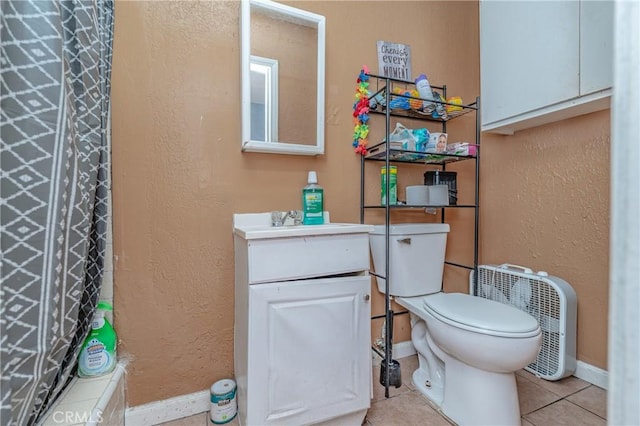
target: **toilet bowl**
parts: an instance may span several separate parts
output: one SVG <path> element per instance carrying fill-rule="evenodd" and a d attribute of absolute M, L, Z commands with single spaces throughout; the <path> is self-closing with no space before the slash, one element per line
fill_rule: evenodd
<path fill-rule="evenodd" d="M 536 319 L 530 315 L 513 307 L 486 299 L 459 293 L 443 293 L 441 288 L 448 224 L 402 224 L 389 226 L 389 291 L 396 302 L 407 309 L 411 315 L 411 340 L 418 354 L 419 366 L 412 376 L 413 384 L 449 418 L 460 425 L 507 425 L 520 424 L 519 404 L 514 372 L 526 366 L 536 358 L 542 341 L 542 334 Z M 371 251 L 376 272 L 385 270 L 385 227 L 375 227 L 370 237 Z M 378 289 L 384 292 L 385 280 L 378 279 Z"/>
<path fill-rule="evenodd" d="M 519 404 L 514 372 L 534 361 L 540 348 L 542 336 L 539 326 L 535 318 L 515 308 L 485 299 L 458 293 L 439 293 L 432 295 L 409 298 L 395 298 L 397 303 L 409 310 L 412 318 L 412 341 L 419 355 L 419 366 L 412 378 L 414 385 L 433 402 L 452 420 L 460 425 L 514 425 L 520 422 Z"/>

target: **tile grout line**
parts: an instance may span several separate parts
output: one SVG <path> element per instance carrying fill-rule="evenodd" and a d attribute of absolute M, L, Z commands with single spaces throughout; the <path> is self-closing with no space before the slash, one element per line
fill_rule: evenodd
<path fill-rule="evenodd" d="M 588 408 L 581 406 L 569 400 L 566 401 L 576 406 L 597 416 L 597 417 L 606 421 L 607 419 L 592 411 Z"/>
<path fill-rule="evenodd" d="M 566 400 L 566 402 L 597 416 L 599 418 L 605 421 L 608 420 L 601 416 L 585 407 L 583 407 L 571 401 L 561 397 L 561 398 L 555 401 L 549 403 L 543 406 L 524 415 L 521 415 L 521 419 L 523 419 L 532 424 L 537 425 L 528 419 L 524 417 L 544 409 L 552 405 L 561 401 Z M 574 392 L 574 393 L 567 395 L 567 397 L 576 393 L 581 392 L 579 391 Z M 555 394 L 558 396 L 560 395 Z"/>

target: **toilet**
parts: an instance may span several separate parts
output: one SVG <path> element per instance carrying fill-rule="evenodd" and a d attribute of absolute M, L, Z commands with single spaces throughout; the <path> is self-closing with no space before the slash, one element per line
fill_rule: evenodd
<path fill-rule="evenodd" d="M 442 292 L 442 280 L 447 236 L 450 225 L 441 223 L 389 225 L 389 267 L 390 293 L 396 302 L 408 310 L 411 318 L 411 340 L 418 354 L 419 366 L 412 376 L 413 383 L 443 414 L 459 425 L 520 425 L 520 414 L 518 396 L 514 372 L 523 368 L 535 360 L 540 349 L 542 338 L 541 330 L 535 318 L 512 306 L 467 294 Z M 385 225 L 375 227 L 369 237 L 375 271 L 384 274 L 386 263 Z M 385 294 L 385 280 L 376 276 L 378 290 Z"/>

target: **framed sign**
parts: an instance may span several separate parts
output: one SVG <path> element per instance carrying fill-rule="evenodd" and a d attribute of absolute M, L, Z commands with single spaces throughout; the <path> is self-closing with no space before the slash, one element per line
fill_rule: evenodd
<path fill-rule="evenodd" d="M 378 65 L 378 70 L 380 75 L 409 82 L 413 82 L 411 67 L 411 53 L 410 46 L 402 44 L 383 41 L 377 41 Z"/>

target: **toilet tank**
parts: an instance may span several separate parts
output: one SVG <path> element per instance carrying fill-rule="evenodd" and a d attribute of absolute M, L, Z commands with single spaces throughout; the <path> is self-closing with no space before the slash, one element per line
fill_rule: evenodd
<path fill-rule="evenodd" d="M 450 228 L 448 224 L 438 223 L 422 223 L 420 224 L 403 224 L 389 225 L 389 253 L 390 269 L 389 274 L 390 294 L 395 296 L 408 297 L 430 294 L 441 291 L 447 234 Z M 378 225 L 370 235 L 370 243 L 375 273 L 384 276 L 386 263 L 385 248 L 385 225 Z M 385 293 L 385 280 L 380 278 L 376 277 L 378 289 L 381 293 Z"/>

